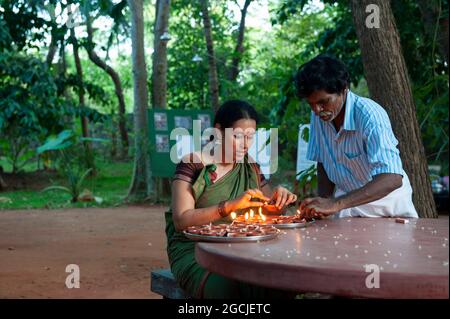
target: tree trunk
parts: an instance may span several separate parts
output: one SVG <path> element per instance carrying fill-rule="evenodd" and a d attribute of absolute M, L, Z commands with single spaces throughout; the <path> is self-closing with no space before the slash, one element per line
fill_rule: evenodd
<path fill-rule="evenodd" d="M 48 66 L 49 67 L 52 65 L 53 61 L 57 48 L 57 41 L 56 36 L 55 36 L 53 31 L 52 30 L 51 36 L 51 40 L 46 58 L 46 63 Z"/>
<path fill-rule="evenodd" d="M 5 183 L 2 177 L 3 169 L 3 168 L 0 164 L 0 191 L 1 191 L 5 190 L 7 186 L 6 181 Z"/>
<path fill-rule="evenodd" d="M 118 107 L 119 129 L 122 145 L 122 150 L 121 157 L 126 158 L 128 154 L 128 150 L 129 144 L 128 135 L 126 127 L 126 109 L 124 96 L 120 78 L 118 73 L 110 66 L 99 57 L 96 53 L 94 49 L 95 45 L 93 41 L 93 36 L 92 23 L 91 19 L 87 14 L 86 18 L 87 24 L 88 43 L 86 47 L 90 60 L 96 65 L 106 72 L 110 77 L 114 83 L 115 91 L 118 101 Z"/>
<path fill-rule="evenodd" d="M 147 113 L 148 100 L 147 79 L 147 72 L 145 59 L 144 42 L 143 0 L 128 0 L 131 13 L 132 26 L 131 30 L 132 46 L 133 79 L 134 81 L 134 120 L 135 142 L 135 159 L 133 176 L 128 194 L 129 198 L 141 200 L 150 196 L 153 187 L 152 183 L 149 150 L 148 122 Z"/>
<path fill-rule="evenodd" d="M 76 69 L 77 75 L 78 88 L 79 106 L 81 107 L 85 107 L 85 103 L 83 81 L 83 73 L 80 59 L 79 54 L 79 45 L 75 35 L 75 32 L 73 28 L 71 28 L 70 33 L 72 41 L 73 51 Z M 91 174 L 95 174 L 95 165 L 92 151 L 91 146 L 89 142 L 84 142 L 85 150 L 85 154 L 86 166 L 93 169 Z M 88 123 L 88 119 L 84 116 L 80 115 L 82 132 L 82 137 L 89 137 Z"/>
<path fill-rule="evenodd" d="M 243 7 L 241 11 L 241 18 L 238 33 L 237 41 L 233 58 L 230 70 L 229 79 L 231 81 L 236 81 L 239 74 L 239 66 L 244 50 L 243 41 L 244 43 L 245 24 L 246 16 L 248 8 L 252 0 L 246 0 Z"/>
<path fill-rule="evenodd" d="M 427 162 L 415 110 L 416 110 L 407 69 L 402 53 L 399 36 L 389 2 L 384 0 L 351 0 L 354 23 L 360 46 L 366 79 L 371 97 L 385 108 L 391 120 L 394 132 L 399 141 L 399 148 L 403 166 L 410 179 L 413 190 L 413 202 L 420 217 L 437 217 L 428 171 Z M 366 26 L 366 18 L 369 14 L 365 13 L 366 7 L 371 4 L 379 6 L 380 20 L 380 28 L 370 28 Z"/>
<path fill-rule="evenodd" d="M 436 39 L 436 42 L 439 52 L 443 59 L 448 63 L 449 34 L 448 31 L 448 16 L 442 16 L 442 6 L 440 2 L 427 0 L 418 0 L 418 4 L 420 9 L 425 30 L 428 35 L 430 40 L 434 42 Z"/>
<path fill-rule="evenodd" d="M 170 4 L 170 0 L 158 0 L 156 4 L 156 15 L 154 29 L 154 48 L 152 70 L 152 108 L 167 108 L 167 41 L 161 40 L 160 38 L 164 33 L 168 31 L 168 25 Z"/>
<path fill-rule="evenodd" d="M 207 49 L 208 56 L 209 72 L 209 89 L 211 101 L 212 108 L 215 113 L 218 109 L 220 105 L 219 100 L 219 86 L 217 70 L 216 61 L 214 50 L 212 34 L 211 25 L 208 8 L 208 0 L 200 0 L 202 16 L 203 18 L 204 30 Z"/>
<path fill-rule="evenodd" d="M 167 72 L 168 68 L 167 61 L 167 40 L 161 40 L 160 37 L 166 32 L 168 32 L 170 5 L 170 0 L 157 0 L 156 3 L 154 30 L 154 48 L 152 68 L 152 104 L 153 108 L 160 108 L 164 109 L 167 108 Z M 169 178 L 162 178 L 160 179 L 156 178 L 153 182 L 157 185 L 162 182 L 162 187 L 155 187 L 158 199 L 160 194 L 164 197 L 170 196 L 170 182 Z"/>

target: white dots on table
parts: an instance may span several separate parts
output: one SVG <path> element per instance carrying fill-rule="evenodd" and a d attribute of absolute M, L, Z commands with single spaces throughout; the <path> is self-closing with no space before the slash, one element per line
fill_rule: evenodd
<path fill-rule="evenodd" d="M 381 242 L 378 242 L 378 245 L 381 245 Z"/>
<path fill-rule="evenodd" d="M 393 268 L 397 268 L 398 265 L 397 264 L 393 264 Z"/>
<path fill-rule="evenodd" d="M 384 263 L 389 264 L 390 264 L 390 261 L 387 261 Z"/>
<path fill-rule="evenodd" d="M 359 248 L 359 245 L 355 245 L 354 247 L 355 249 Z"/>
<path fill-rule="evenodd" d="M 307 254 L 308 258 L 310 256 L 310 252 L 307 252 L 306 256 Z"/>
<path fill-rule="evenodd" d="M 228 247 L 231 247 L 233 245 L 229 244 L 228 243 Z"/>
<path fill-rule="evenodd" d="M 385 253 L 384 256 L 387 257 L 389 256 Z"/>
<path fill-rule="evenodd" d="M 443 261 L 443 265 L 444 267 L 448 267 L 449 263 L 448 261 Z"/>
<path fill-rule="evenodd" d="M 367 254 L 369 252 L 366 250 L 364 250 L 364 253 Z"/>
<path fill-rule="evenodd" d="M 363 228 L 363 231 L 366 231 L 366 228 Z"/>
<path fill-rule="evenodd" d="M 430 255 L 426 256 L 430 259 L 432 259 L 432 256 Z"/>
<path fill-rule="evenodd" d="M 391 251 L 389 250 L 386 252 L 389 254 L 391 254 Z"/>
<path fill-rule="evenodd" d="M 422 249 L 421 245 L 419 245 L 418 248 L 420 251 Z"/>
<path fill-rule="evenodd" d="M 349 257 L 348 254 L 345 254 L 344 257 L 347 258 Z"/>
<path fill-rule="evenodd" d="M 327 258 L 326 257 L 322 257 L 322 260 L 327 260 Z"/>
<path fill-rule="evenodd" d="M 342 257 L 339 255 L 338 254 L 337 259 L 340 259 Z"/>
<path fill-rule="evenodd" d="M 371 240 L 369 240 L 369 244 L 373 245 L 371 244 L 373 244 L 373 241 Z"/>
<path fill-rule="evenodd" d="M 316 260 L 320 260 L 322 258 L 320 256 L 316 256 L 315 258 Z"/>
<path fill-rule="evenodd" d="M 334 241 L 334 245 L 337 245 L 338 243 L 338 241 Z"/>
<path fill-rule="evenodd" d="M 312 238 L 314 241 L 318 239 L 315 237 Z"/>

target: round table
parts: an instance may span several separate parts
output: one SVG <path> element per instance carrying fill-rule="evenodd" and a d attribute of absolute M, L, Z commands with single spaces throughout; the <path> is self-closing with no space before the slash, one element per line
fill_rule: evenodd
<path fill-rule="evenodd" d="M 196 259 L 199 264 L 212 272 L 234 279 L 263 286 L 301 292 L 314 292 L 348 297 L 379 298 L 449 298 L 449 252 L 448 248 L 449 226 L 448 219 L 411 219 L 409 223 L 403 224 L 397 223 L 391 218 L 345 218 L 343 219 L 320 220 L 306 228 L 283 230 L 277 239 L 259 242 L 237 243 L 213 243 L 201 242 L 196 244 Z"/>

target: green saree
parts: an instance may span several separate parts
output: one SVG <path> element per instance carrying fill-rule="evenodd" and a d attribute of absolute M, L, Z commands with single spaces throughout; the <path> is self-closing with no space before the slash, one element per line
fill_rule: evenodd
<path fill-rule="evenodd" d="M 172 272 L 178 284 L 187 294 L 196 298 L 281 298 L 292 297 L 296 294 L 256 286 L 240 282 L 212 273 L 210 274 L 196 262 L 194 254 L 195 248 L 195 242 L 188 239 L 180 232 L 175 231 L 171 211 L 165 213 L 166 223 L 167 251 Z M 209 180 L 208 172 L 215 169 L 213 164 L 204 167 L 192 187 L 195 200 L 195 208 L 202 208 L 216 205 L 223 200 L 232 200 L 250 188 L 260 188 L 259 177 L 254 166 L 245 160 L 245 163 L 239 163 L 227 174 L 213 184 Z M 232 219 L 228 217 L 219 220 L 214 223 L 230 223 Z"/>

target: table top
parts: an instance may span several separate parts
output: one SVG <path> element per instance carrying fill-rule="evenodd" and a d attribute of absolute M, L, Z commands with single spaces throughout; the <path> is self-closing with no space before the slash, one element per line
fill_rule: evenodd
<path fill-rule="evenodd" d="M 200 265 L 213 272 L 234 279 L 263 286 L 303 292 L 315 292 L 349 297 L 386 298 L 449 298 L 449 251 L 448 247 L 449 223 L 447 219 L 412 219 L 406 224 L 397 223 L 391 218 L 342 218 L 344 219 L 320 220 L 306 228 L 283 230 L 278 238 L 267 241 L 248 243 L 196 243 L 196 258 Z"/>

